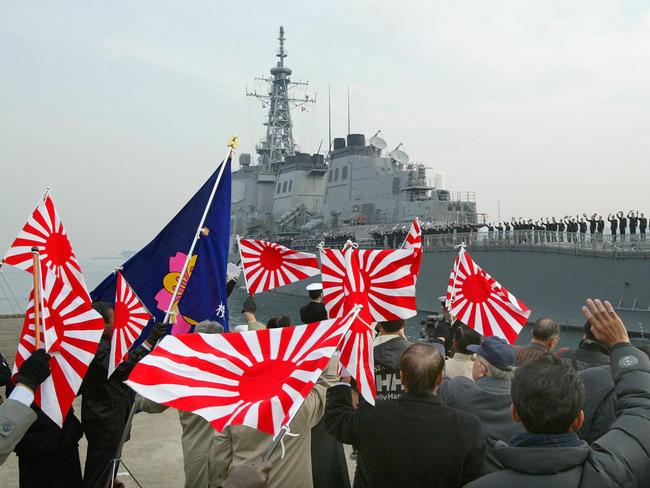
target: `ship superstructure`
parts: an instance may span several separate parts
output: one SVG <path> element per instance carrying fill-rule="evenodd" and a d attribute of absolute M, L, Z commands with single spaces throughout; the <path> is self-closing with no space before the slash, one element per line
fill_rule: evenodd
<path fill-rule="evenodd" d="M 473 193 L 455 194 L 434 185 L 434 178 L 428 178 L 426 164 L 411 162 L 400 145 L 391 151 L 386 151 L 387 145 L 379 131 L 367 142 L 364 134 L 349 134 L 344 138 L 335 138 L 329 145 L 328 155 L 297 152 L 293 132 L 291 110 L 316 102 L 312 96 L 296 97 L 291 95 L 294 88 L 307 86 L 306 82 L 291 81 L 292 70 L 285 65 L 286 51 L 284 29 L 280 27 L 277 64 L 270 70 L 271 78 L 258 78 L 269 87 L 267 92 L 247 91 L 247 95 L 257 98 L 267 107 L 266 136 L 256 147 L 257 161 L 253 162 L 250 154 L 240 154 L 240 169 L 234 172 L 232 198 L 233 220 L 232 230 L 234 234 L 251 236 L 294 235 L 317 230 L 333 230 L 343 227 L 353 226 L 363 232 L 362 227 L 370 225 L 402 223 L 417 217 L 434 222 L 472 223 L 476 221 L 476 206 Z"/>

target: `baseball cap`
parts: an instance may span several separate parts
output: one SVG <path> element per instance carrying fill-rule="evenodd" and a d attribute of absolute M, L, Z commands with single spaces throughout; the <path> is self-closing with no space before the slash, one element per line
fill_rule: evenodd
<path fill-rule="evenodd" d="M 472 344 L 467 346 L 468 350 L 481 356 L 491 364 L 497 368 L 506 371 L 513 370 L 515 365 L 515 353 L 514 349 L 508 342 L 501 338 L 496 336 L 485 337 L 481 345 Z"/>

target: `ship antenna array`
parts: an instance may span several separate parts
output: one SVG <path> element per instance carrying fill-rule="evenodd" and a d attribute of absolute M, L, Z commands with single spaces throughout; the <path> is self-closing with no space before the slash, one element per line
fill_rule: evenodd
<path fill-rule="evenodd" d="M 302 97 L 292 97 L 289 92 L 298 87 L 308 87 L 308 81 L 291 81 L 292 70 L 285 65 L 284 61 L 288 54 L 284 46 L 286 39 L 284 35 L 284 29 L 281 25 L 278 39 L 279 45 L 276 55 L 278 62 L 270 71 L 272 77 L 258 77 L 254 79 L 268 85 L 268 90 L 263 93 L 256 90 L 250 91 L 246 87 L 246 95 L 260 100 L 263 108 L 268 108 L 266 140 L 257 145 L 256 149 L 263 163 L 270 169 L 273 163 L 284 161 L 285 157 L 295 155 L 295 144 L 292 131 L 291 110 L 300 107 L 304 111 L 308 105 L 316 102 L 316 97 L 306 94 Z"/>

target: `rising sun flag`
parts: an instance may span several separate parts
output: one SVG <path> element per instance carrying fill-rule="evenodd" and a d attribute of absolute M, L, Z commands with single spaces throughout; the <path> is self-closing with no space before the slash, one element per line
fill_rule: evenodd
<path fill-rule="evenodd" d="M 45 195 L 23 227 L 2 260 L 2 262 L 31 273 L 33 272 L 33 259 L 32 248 L 38 248 L 42 268 L 50 269 L 81 298 L 89 302 L 90 298 L 83 276 L 82 271 L 64 227 L 48 190 Z"/>
<path fill-rule="evenodd" d="M 368 302 L 367 310 L 362 311 L 362 316 L 369 316 L 372 321 L 381 321 L 397 319 L 406 319 L 416 315 L 415 280 L 412 270 L 415 256 L 412 250 L 370 250 L 352 249 L 342 250 L 323 248 L 321 252 L 321 267 L 324 301 L 330 317 L 335 317 L 345 312 L 344 304 L 350 293 L 361 293 Z M 358 273 L 353 287 L 346 290 L 346 253 L 353 253 L 355 257 L 354 261 L 358 267 Z"/>
<path fill-rule="evenodd" d="M 129 350 L 140 336 L 152 316 L 119 271 L 116 274 L 117 280 L 114 310 L 114 326 L 111 341 L 111 349 L 109 357 L 108 377 L 110 377 L 118 365 L 124 361 L 128 354 Z"/>
<path fill-rule="evenodd" d="M 35 404 L 54 422 L 61 427 L 68 412 L 78 392 L 89 365 L 96 353 L 104 328 L 104 321 L 88 302 L 82 299 L 50 270 L 46 268 L 42 276 L 42 301 L 41 320 L 46 330 L 56 330 L 56 340 L 49 350 L 51 375 L 45 380 L 35 392 Z M 24 324 L 17 348 L 13 374 L 17 373 L 23 363 L 36 349 L 35 316 L 33 292 L 25 316 Z M 43 342 L 43 327 L 41 327 L 41 342 Z"/>
<path fill-rule="evenodd" d="M 189 334 L 165 337 L 154 350 L 137 364 L 126 383 L 133 390 L 152 401 L 199 415 L 221 432 L 227 425 L 245 425 L 272 435 L 278 434 L 283 427 L 288 425 L 326 366 L 341 339 L 359 313 L 355 310 L 345 317 L 304 325 L 237 333 L 215 334 Z"/>
<path fill-rule="evenodd" d="M 528 307 L 474 262 L 462 245 L 450 276 L 446 298 L 446 307 L 452 315 L 484 336 L 497 336 L 507 340 L 510 344 L 514 344 L 521 330 L 527 321 L 531 311 Z"/>
<path fill-rule="evenodd" d="M 316 255 L 309 253 L 292 250 L 279 244 L 261 240 L 245 239 L 238 239 L 239 247 L 244 276 L 248 292 L 251 295 L 296 282 L 316 275 L 320 273 Z"/>

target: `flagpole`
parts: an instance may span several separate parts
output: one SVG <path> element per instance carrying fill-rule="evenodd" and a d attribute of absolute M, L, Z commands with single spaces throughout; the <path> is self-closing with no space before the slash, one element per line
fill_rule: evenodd
<path fill-rule="evenodd" d="M 41 295 L 40 290 L 41 286 L 40 271 L 40 256 L 38 248 L 35 245 L 31 250 L 33 258 L 33 280 L 34 284 L 33 293 L 34 309 L 35 331 L 35 349 L 38 350 L 41 346 L 40 336 L 41 328 Z"/>
<path fill-rule="evenodd" d="M 196 245 L 199 239 L 206 219 L 223 174 L 228 159 L 232 157 L 232 154 L 238 143 L 238 138 L 234 135 L 227 146 L 228 148 L 205 208 L 190 248 L 187 254 L 169 305 L 163 321 L 167 325 L 177 297 Z"/>
<path fill-rule="evenodd" d="M 240 239 L 241 239 L 239 235 L 236 235 L 235 238 L 237 242 L 239 254 L 240 256 L 240 263 L 242 263 L 243 263 L 243 256 L 242 258 Z M 243 264 L 242 265 L 242 273 L 244 276 L 244 280 L 247 292 L 250 296 L 252 296 L 249 291 L 249 288 L 245 270 L 243 268 L 244 268 Z"/>

